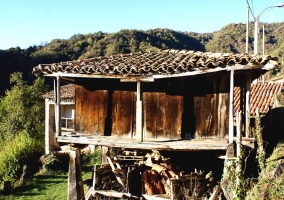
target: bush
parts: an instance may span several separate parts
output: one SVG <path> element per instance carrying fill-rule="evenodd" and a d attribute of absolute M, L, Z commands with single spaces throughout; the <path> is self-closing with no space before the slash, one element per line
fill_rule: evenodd
<path fill-rule="evenodd" d="M 41 156 L 40 160 L 42 164 L 43 170 L 44 171 L 51 173 L 64 173 L 68 172 L 69 168 L 69 155 L 68 153 L 62 154 L 56 154 L 52 153 L 50 154 L 49 154 Z"/>
<path fill-rule="evenodd" d="M 0 188 L 4 189 L 3 188 L 5 184 L 10 186 L 12 189 L 16 187 L 20 184 L 20 177 L 24 175 L 26 176 L 35 174 L 39 169 L 41 165 L 39 161 L 40 156 L 44 153 L 44 147 L 41 141 L 31 138 L 27 132 L 21 132 L 15 136 L 15 138 L 11 141 L 2 141 L 0 148 L 1 148 L 0 155 Z M 23 173 L 23 169 L 25 170 Z"/>
<path fill-rule="evenodd" d="M 100 165 L 102 161 L 102 152 L 100 148 L 96 148 L 96 151 L 95 149 L 94 153 L 83 154 L 81 155 L 81 159 L 80 161 L 82 165 Z"/>

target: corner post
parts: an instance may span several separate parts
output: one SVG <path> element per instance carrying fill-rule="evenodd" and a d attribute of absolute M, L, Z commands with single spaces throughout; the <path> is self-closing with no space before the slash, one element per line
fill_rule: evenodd
<path fill-rule="evenodd" d="M 233 143 L 234 132 L 233 113 L 233 104 L 234 96 L 233 98 L 234 88 L 234 70 L 231 70 L 230 75 L 230 87 L 229 104 L 229 143 Z"/>
<path fill-rule="evenodd" d="M 61 136 L 61 114 L 60 97 L 60 76 L 58 76 L 57 75 L 55 84 L 56 86 L 56 90 L 54 90 L 56 95 L 55 96 L 56 107 L 55 111 L 56 110 L 55 118 L 56 122 L 55 124 L 56 126 L 56 137 Z"/>
<path fill-rule="evenodd" d="M 84 196 L 83 183 L 82 179 L 82 175 L 80 161 L 80 149 L 76 148 L 75 150 L 69 150 L 69 155 L 70 159 L 69 163 L 68 182 L 68 195 L 67 199 L 70 200 L 81 200 Z"/>
<path fill-rule="evenodd" d="M 46 97 L 45 102 L 45 154 L 49 154 L 50 152 L 50 133 L 49 129 L 50 129 L 49 125 L 50 119 L 49 120 L 50 114 L 50 104 L 48 99 Z"/>
<path fill-rule="evenodd" d="M 246 92 L 245 97 L 245 137 L 250 137 L 250 99 L 251 83 L 251 72 L 248 72 L 247 75 L 245 89 Z"/>

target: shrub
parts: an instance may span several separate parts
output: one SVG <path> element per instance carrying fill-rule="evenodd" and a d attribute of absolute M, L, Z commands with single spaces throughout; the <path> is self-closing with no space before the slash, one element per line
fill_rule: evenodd
<path fill-rule="evenodd" d="M 82 165 L 86 164 L 86 165 L 90 164 L 88 165 L 100 165 L 102 161 L 102 150 L 100 148 L 96 148 L 96 149 L 93 153 L 83 154 L 81 156 L 81 160 L 80 160 Z"/>
<path fill-rule="evenodd" d="M 26 176 L 35 174 L 39 169 L 41 165 L 39 161 L 40 156 L 44 153 L 44 148 L 43 143 L 39 141 L 30 137 L 29 134 L 23 131 L 16 135 L 14 139 L 10 141 L 7 140 L 2 142 L 0 146 L 1 150 L 0 155 L 0 186 L 3 188 L 4 185 L 8 183 L 8 185 L 14 188 L 19 185 L 19 181 L 21 176 L 25 175 Z M 23 168 L 25 170 L 23 173 Z"/>

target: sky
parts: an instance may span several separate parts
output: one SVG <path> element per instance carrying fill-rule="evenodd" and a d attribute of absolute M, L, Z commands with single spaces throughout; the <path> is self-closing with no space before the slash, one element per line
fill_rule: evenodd
<path fill-rule="evenodd" d="M 23 49 L 36 45 L 41 45 L 54 39 L 67 39 L 76 34 L 86 34 L 100 31 L 108 33 L 118 32 L 122 29 L 129 29 L 146 30 L 158 28 L 167 28 L 178 31 L 184 31 L 201 33 L 214 32 L 231 23 L 246 23 L 247 19 L 247 1 L 250 5 L 254 16 L 261 14 L 260 18 L 260 22 L 272 23 L 273 22 L 284 22 L 284 8 L 278 8 L 268 9 L 261 13 L 266 7 L 275 6 L 283 2 L 284 0 L 226 0 L 144 0 L 140 1 L 134 0 L 33 0 L 0 0 L 0 49 L 6 49 L 18 46 Z M 252 13 L 249 16 L 250 21 L 254 20 Z"/>

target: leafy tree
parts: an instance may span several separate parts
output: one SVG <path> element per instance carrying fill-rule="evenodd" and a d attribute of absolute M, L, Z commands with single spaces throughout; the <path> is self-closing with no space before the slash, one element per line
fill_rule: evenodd
<path fill-rule="evenodd" d="M 4 139 L 11 139 L 15 137 L 19 132 L 26 131 L 33 138 L 43 139 L 44 135 L 44 102 L 41 95 L 47 92 L 47 88 L 44 82 L 44 78 L 39 78 L 34 81 L 33 85 L 28 86 L 26 81 L 22 80 L 22 73 L 16 72 L 11 75 L 10 79 L 10 83 L 13 84 L 11 90 L 6 90 L 6 96 L 0 99 L 0 136 Z"/>

